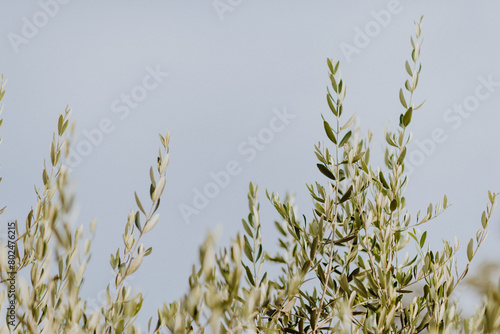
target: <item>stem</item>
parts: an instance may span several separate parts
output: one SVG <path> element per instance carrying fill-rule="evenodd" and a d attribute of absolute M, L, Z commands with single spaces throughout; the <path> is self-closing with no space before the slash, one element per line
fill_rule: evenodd
<path fill-rule="evenodd" d="M 337 138 L 337 144 L 335 146 L 335 176 L 336 180 L 334 190 L 334 205 L 332 225 L 332 237 L 331 239 L 329 259 L 326 272 L 325 273 L 325 278 L 326 278 L 317 312 L 315 324 L 312 333 L 317 333 L 318 327 L 318 323 L 321 315 L 331 273 L 334 251 L 334 243 L 337 220 L 337 214 L 339 198 L 338 194 L 340 178 L 339 173 L 339 147 L 338 142 L 339 138 Z M 336 123 L 336 133 L 337 137 L 340 132 L 340 121 L 339 119 L 341 102 L 339 105 L 340 97 L 339 91 L 337 93 L 337 99 L 336 103 L 337 107 Z"/>

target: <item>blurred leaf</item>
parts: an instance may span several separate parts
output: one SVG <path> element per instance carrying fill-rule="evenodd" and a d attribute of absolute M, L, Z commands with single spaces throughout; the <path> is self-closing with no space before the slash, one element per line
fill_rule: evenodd
<path fill-rule="evenodd" d="M 419 245 L 420 245 L 420 248 L 423 248 L 424 245 L 426 240 L 427 232 L 426 230 L 422 235 L 422 237 L 421 237 Z"/>
<path fill-rule="evenodd" d="M 138 206 L 140 210 L 143 214 L 147 214 L 146 213 L 142 205 L 136 192 L 134 192 L 136 203 Z"/>
<path fill-rule="evenodd" d="M 470 240 L 467 247 L 467 253 L 468 261 L 470 262 L 472 260 L 473 256 L 473 239 L 470 239 Z"/>
<path fill-rule="evenodd" d="M 406 61 L 405 66 L 406 70 L 409 75 L 409 76 L 413 76 L 412 70 L 408 61 Z"/>
<path fill-rule="evenodd" d="M 399 94 L 400 101 L 404 108 L 408 108 L 404 95 L 403 91 L 401 88 Z"/>

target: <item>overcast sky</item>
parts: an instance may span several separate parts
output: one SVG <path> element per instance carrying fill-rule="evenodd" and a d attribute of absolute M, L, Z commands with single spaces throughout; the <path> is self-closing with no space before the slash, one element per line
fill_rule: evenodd
<path fill-rule="evenodd" d="M 170 165 L 157 228 L 143 240 L 154 249 L 130 283 L 147 296 L 140 321 L 144 329 L 146 321 L 163 302 L 175 300 L 186 291 L 188 276 L 206 232 L 220 226 L 221 245 L 241 230 L 241 219 L 247 215 L 247 191 L 249 181 L 259 184 L 265 247 L 274 248 L 276 236 L 272 221 L 278 217 L 265 197 L 265 189 L 284 195 L 287 190 L 296 194 L 299 212 L 311 217 L 311 200 L 305 184 L 324 180 L 317 170 L 313 144 L 325 140 L 320 114 L 329 115 L 325 94 L 328 83 L 326 57 L 338 58 L 347 88 L 345 114 L 357 113 L 363 135 L 369 127 L 374 134 L 373 157 L 384 151 L 383 127 L 397 124 L 401 108 L 397 93 L 407 77 L 403 66 L 411 51 L 410 37 L 414 32 L 413 21 L 424 15 L 421 59 L 423 66 L 416 98 L 428 100 L 424 108 L 414 113 L 411 129 L 415 136 L 409 152 L 413 167 L 406 199 L 413 213 L 441 200 L 445 193 L 453 207 L 427 226 L 431 246 L 440 248 L 442 237 L 450 241 L 457 234 L 463 247 L 480 226 L 480 216 L 487 202 L 487 190 L 500 191 L 499 123 L 500 82 L 499 3 L 495 1 L 298 1 L 228 0 L 206 1 L 94 1 L 43 0 L 0 2 L 0 71 L 8 80 L 1 132 L 1 206 L 8 205 L 1 222 L 17 219 L 22 227 L 30 207 L 36 203 L 32 185 L 40 185 L 43 160 L 48 158 L 51 135 L 56 128 L 58 114 L 69 104 L 78 135 L 71 159 L 79 212 L 78 224 L 88 225 L 93 218 L 99 220 L 83 294 L 86 300 L 98 299 L 103 288 L 114 276 L 109 264 L 109 255 L 122 245 L 121 237 L 129 210 L 135 207 L 134 190 L 145 200 L 149 186 L 148 166 L 154 164 L 159 145 L 158 134 L 168 128 L 172 133 Z M 491 232 L 480 254 L 483 259 L 500 251 L 500 215 L 494 215 Z M 215 188 L 212 178 L 227 174 Z M 466 256 L 462 251 L 459 260 L 463 265 Z M 208 194 L 214 198 L 200 199 Z"/>

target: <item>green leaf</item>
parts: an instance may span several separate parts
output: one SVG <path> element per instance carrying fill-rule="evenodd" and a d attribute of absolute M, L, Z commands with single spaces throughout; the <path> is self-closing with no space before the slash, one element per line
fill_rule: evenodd
<path fill-rule="evenodd" d="M 393 199 L 390 204 L 390 209 L 391 211 L 395 211 L 397 207 L 397 203 L 396 199 Z"/>
<path fill-rule="evenodd" d="M 406 112 L 403 117 L 403 123 L 404 127 L 406 127 L 410 124 L 412 116 L 412 110 L 414 110 L 410 107 Z"/>
<path fill-rule="evenodd" d="M 142 231 L 142 228 L 140 222 L 140 213 L 138 212 L 136 212 L 135 217 L 135 224 L 139 231 Z"/>
<path fill-rule="evenodd" d="M 52 166 L 55 166 L 56 158 L 56 151 L 55 144 L 54 140 L 51 144 L 50 149 L 50 154 L 51 162 Z"/>
<path fill-rule="evenodd" d="M 64 122 L 62 129 L 62 133 L 64 133 L 69 123 L 69 121 L 68 120 Z"/>
<path fill-rule="evenodd" d="M 413 76 L 412 70 L 408 61 L 406 61 L 405 66 L 407 73 L 411 76 Z"/>
<path fill-rule="evenodd" d="M 348 200 L 349 199 L 352 192 L 353 186 L 352 188 L 352 184 L 344 194 L 341 199 L 340 198 L 339 204 L 344 202 Z"/>
<path fill-rule="evenodd" d="M 390 136 L 390 134 L 391 133 L 387 132 L 385 137 L 388 144 L 394 147 L 398 147 L 396 143 L 394 142 Z"/>
<path fill-rule="evenodd" d="M 46 185 L 48 183 L 49 179 L 48 173 L 47 173 L 46 169 L 44 169 L 42 175 L 43 184 Z"/>
<path fill-rule="evenodd" d="M 384 188 L 389 189 L 389 186 L 387 182 L 384 177 L 383 173 L 380 170 L 379 174 L 379 178 Z"/>
<path fill-rule="evenodd" d="M 324 128 L 327 135 L 330 140 L 336 145 L 337 143 L 337 141 L 333 132 L 328 122 L 324 121 Z"/>
<path fill-rule="evenodd" d="M 355 119 L 356 115 L 357 114 L 353 114 L 351 117 L 344 126 L 342 126 L 340 130 L 342 131 L 346 129 L 353 123 L 356 118 Z"/>
<path fill-rule="evenodd" d="M 495 196 L 489 189 L 488 191 L 488 195 L 489 199 L 492 204 L 495 202 Z"/>
<path fill-rule="evenodd" d="M 142 205 L 136 192 L 134 192 L 136 203 L 137 204 L 139 208 L 142 213 L 146 214 L 144 209 Z"/>
<path fill-rule="evenodd" d="M 145 233 L 146 233 L 152 230 L 158 222 L 161 214 L 157 213 L 148 221 L 147 221 L 142 232 Z"/>
<path fill-rule="evenodd" d="M 261 257 L 263 252 L 263 248 L 261 244 L 260 246 L 259 244 L 257 253 L 256 258 L 256 263 Z"/>
<path fill-rule="evenodd" d="M 417 110 L 421 108 L 425 103 L 427 101 L 424 100 L 420 105 L 413 109 L 413 110 Z"/>
<path fill-rule="evenodd" d="M 116 265 L 116 261 L 113 255 L 114 254 L 110 254 L 110 264 L 113 269 L 115 269 Z M 63 266 L 63 265 L 62 261 L 59 261 L 59 275 L 62 276 Z"/>
<path fill-rule="evenodd" d="M 244 252 L 248 259 L 252 262 L 253 262 L 253 259 L 252 250 L 249 243 L 248 239 L 245 235 L 244 237 Z"/>
<path fill-rule="evenodd" d="M 336 245 L 340 245 L 349 241 L 355 238 L 357 236 L 354 234 L 353 234 L 346 236 L 346 237 L 335 240 L 334 243 Z"/>
<path fill-rule="evenodd" d="M 150 178 L 153 189 L 154 188 L 156 187 L 156 183 L 154 175 L 153 167 L 150 167 Z"/>
<path fill-rule="evenodd" d="M 350 294 L 349 293 L 349 286 L 348 281 L 346 275 L 342 275 L 339 281 L 341 289 L 345 292 L 344 293 Z"/>
<path fill-rule="evenodd" d="M 63 132 L 62 130 L 63 128 L 64 119 L 62 113 L 59 117 L 58 122 L 58 132 L 59 136 L 61 136 Z"/>
<path fill-rule="evenodd" d="M 314 259 L 316 254 L 317 249 L 319 240 L 319 237 L 317 236 L 315 236 L 311 245 L 310 250 L 310 254 L 309 254 L 311 259 Z"/>
<path fill-rule="evenodd" d="M 325 175 L 327 177 L 333 180 L 335 180 L 335 176 L 334 175 L 325 165 L 321 164 L 318 163 L 317 166 L 321 173 Z"/>
<path fill-rule="evenodd" d="M 359 160 L 364 156 L 365 152 L 362 152 L 354 156 L 352 161 L 353 163 L 358 161 Z"/>
<path fill-rule="evenodd" d="M 347 132 L 345 136 L 344 136 L 339 144 L 339 147 L 341 147 L 347 143 L 350 138 L 352 134 L 352 132 L 350 131 L 348 132 Z"/>
<path fill-rule="evenodd" d="M 487 226 L 488 220 L 485 212 L 483 212 L 481 217 L 481 221 L 483 229 L 485 229 Z"/>
<path fill-rule="evenodd" d="M 253 275 L 250 270 L 248 266 L 244 265 L 242 266 L 244 267 L 246 274 L 247 278 L 249 282 L 252 286 L 255 286 L 255 283 Z"/>
<path fill-rule="evenodd" d="M 405 87 L 410 93 L 412 90 L 412 88 L 411 88 L 409 80 L 406 80 L 405 83 Z"/>
<path fill-rule="evenodd" d="M 471 238 L 468 244 L 467 249 L 467 253 L 468 261 L 470 262 L 472 260 L 473 256 L 473 239 Z"/>
<path fill-rule="evenodd" d="M 404 94 L 402 89 L 401 87 L 399 94 L 400 101 L 404 108 L 408 108 L 407 104 L 405 100 Z"/>
<path fill-rule="evenodd" d="M 332 72 L 333 74 L 334 70 L 333 65 L 330 59 L 328 57 L 327 59 L 327 63 L 330 70 L 330 72 Z"/>
<path fill-rule="evenodd" d="M 280 224 L 280 223 L 276 221 L 274 222 L 276 227 L 280 233 L 284 236 L 287 236 L 286 232 L 284 230 Z"/>
<path fill-rule="evenodd" d="M 306 275 L 308 271 L 311 266 L 311 262 L 310 260 L 306 260 L 301 269 L 302 275 Z"/>
<path fill-rule="evenodd" d="M 267 272 L 265 272 L 261 279 L 260 284 L 261 285 L 266 281 L 267 277 Z"/>
<path fill-rule="evenodd" d="M 353 277 L 353 280 L 357 287 L 358 287 L 359 291 L 360 292 L 362 296 L 366 298 L 367 294 L 367 292 L 366 288 L 360 280 L 355 277 Z"/>
<path fill-rule="evenodd" d="M 161 176 L 158 182 L 157 186 L 154 190 L 152 197 L 153 202 L 157 202 L 159 200 L 162 193 L 164 189 L 166 182 L 166 178 L 163 174 L 163 176 Z"/>
<path fill-rule="evenodd" d="M 322 267 L 321 264 L 317 266 L 316 274 L 322 284 L 324 285 L 326 280 L 325 277 L 326 276 Z"/>
<path fill-rule="evenodd" d="M 402 165 L 404 161 L 406 154 L 407 150 L 405 145 L 401 151 L 401 152 L 398 158 L 397 163 L 398 165 Z"/>
<path fill-rule="evenodd" d="M 424 245 L 426 240 L 427 232 L 426 230 L 422 235 L 422 236 L 419 243 L 421 249 L 422 248 L 423 248 Z"/>
<path fill-rule="evenodd" d="M 337 110 L 334 104 L 332 97 L 331 98 L 330 94 L 327 94 L 327 101 L 330 109 L 335 116 L 337 116 Z"/>
<path fill-rule="evenodd" d="M 242 223 L 245 230 L 250 237 L 253 238 L 253 234 L 249 226 L 248 227 L 248 223 L 243 219 L 242 218 Z"/>

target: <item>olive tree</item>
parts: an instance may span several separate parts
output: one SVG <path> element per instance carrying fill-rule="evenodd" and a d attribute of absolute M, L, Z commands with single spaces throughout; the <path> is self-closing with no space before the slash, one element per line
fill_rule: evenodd
<path fill-rule="evenodd" d="M 372 133 L 362 138 L 356 124 L 356 117 L 343 108 L 347 90 L 337 61 L 327 59 L 330 86 L 325 94 L 330 113 L 322 118 L 327 142 L 315 145 L 319 181 L 307 186 L 314 205 L 310 211 L 300 216 L 290 194 L 281 199 L 278 194 L 266 191 L 266 196 L 280 218 L 274 222 L 278 236 L 279 253 L 270 253 L 263 248 L 258 186 L 250 183 L 248 195 L 249 214 L 242 221 L 242 232 L 235 236 L 228 247 L 217 249 L 215 236 L 210 233 L 199 249 L 199 262 L 193 266 L 188 290 L 179 300 L 162 305 L 147 323 L 148 332 L 185 333 L 454 333 L 498 332 L 500 328 L 500 286 L 486 291 L 483 303 L 473 317 L 462 317 L 459 306 L 452 298 L 452 294 L 467 275 L 470 265 L 487 235 L 488 225 L 496 205 L 497 193 L 488 192 L 486 210 L 481 214 L 476 235 L 467 243 L 464 270 L 458 271 L 456 255 L 459 248 L 457 239 L 452 243 L 445 241 L 439 250 L 431 250 L 426 243 L 427 232 L 420 232 L 419 226 L 434 220 L 448 208 L 447 197 L 412 216 L 407 208 L 405 193 L 409 180 L 404 165 L 411 136 L 410 123 L 424 104 L 414 98 L 422 68 L 419 59 L 422 41 L 421 21 L 415 22 L 416 34 L 411 39 L 411 55 L 403 65 L 408 77 L 399 92 L 400 107 L 398 128 L 386 131 L 385 166 L 373 168 L 370 162 Z M 141 330 L 134 322 L 141 309 L 143 296 L 124 284 L 153 250 L 141 243 L 141 237 L 152 230 L 159 221 L 158 209 L 164 188 L 169 155 L 170 133 L 160 134 L 161 150 L 150 172 L 151 179 L 149 205 L 135 193 L 136 208 L 130 211 L 125 221 L 123 247 L 111 253 L 110 264 L 116 274 L 115 283 L 107 286 L 107 301 L 96 310 L 91 310 L 82 299 L 80 290 L 84 280 L 85 267 L 90 258 L 91 237 L 84 238 L 83 227 L 73 228 L 70 214 L 74 198 L 68 187 L 68 171 L 63 158 L 68 155 L 72 134 L 69 124 L 70 109 L 66 108 L 59 118 L 50 148 L 50 161 L 42 173 L 43 185 L 36 188 L 37 203 L 27 216 L 25 230 L 15 241 L 2 246 L 0 264 L 2 282 L 7 289 L 0 295 L 4 308 L 10 307 L 10 274 L 22 271 L 30 278 L 29 282 L 21 281 L 15 286 L 13 313 L 8 312 L 2 332 L 31 333 L 135 333 Z M 280 274 L 273 277 L 267 272 L 270 265 L 278 266 Z M 0 101 L 4 96 L 4 79 L 0 85 Z M 91 236 L 97 223 L 91 222 Z"/>

